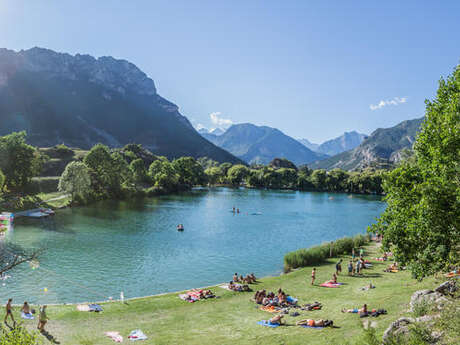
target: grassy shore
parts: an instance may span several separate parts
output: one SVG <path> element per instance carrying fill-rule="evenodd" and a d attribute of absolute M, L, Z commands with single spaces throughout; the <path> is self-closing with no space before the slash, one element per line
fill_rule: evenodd
<path fill-rule="evenodd" d="M 257 325 L 257 321 L 270 318 L 272 314 L 259 310 L 250 299 L 253 294 L 232 292 L 216 287 L 212 289 L 220 298 L 190 303 L 184 302 L 177 297 L 177 293 L 131 300 L 124 304 L 117 302 L 103 304 L 104 311 L 98 314 L 77 311 L 75 305 L 50 306 L 48 312 L 50 319 L 47 329 L 52 336 L 62 344 L 78 345 L 103 344 L 114 344 L 111 340 L 103 335 L 105 331 L 118 331 L 126 338 L 131 330 L 140 329 L 150 338 L 142 344 L 285 344 L 338 344 L 353 343 L 361 333 L 361 325 L 364 319 L 360 319 L 356 314 L 343 314 L 340 309 L 359 307 L 366 302 L 370 308 L 386 308 L 389 314 L 370 319 L 375 323 L 380 336 L 389 324 L 402 315 L 406 315 L 411 294 L 419 289 L 432 288 L 437 283 L 433 277 L 420 282 L 410 279 L 410 272 L 384 273 L 383 269 L 387 264 L 372 260 L 375 267 L 365 270 L 364 277 L 349 277 L 343 272 L 338 281 L 346 283 L 342 287 L 334 289 L 319 287 L 319 283 L 330 279 L 335 267 L 335 259 L 317 267 L 317 285 L 310 286 L 310 277 L 311 267 L 303 268 L 282 276 L 265 278 L 251 288 L 255 290 L 260 289 L 275 291 L 280 287 L 291 295 L 297 297 L 302 304 L 318 301 L 323 303 L 323 309 L 318 311 L 300 311 L 301 315 L 297 317 L 286 316 L 287 325 L 273 329 Z M 295 326 L 295 321 L 303 318 L 332 319 L 339 328 L 307 329 Z M 369 258 L 378 256 L 378 248 L 374 243 L 365 248 Z M 371 281 L 377 287 L 373 290 L 363 291 L 359 289 Z M 32 330 L 36 325 L 36 321 L 25 321 L 25 325 Z M 15 316 L 19 320 L 19 314 L 16 309 Z"/>

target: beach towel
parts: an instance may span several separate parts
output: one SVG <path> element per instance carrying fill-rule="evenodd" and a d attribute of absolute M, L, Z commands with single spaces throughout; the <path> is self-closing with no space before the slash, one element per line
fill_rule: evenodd
<path fill-rule="evenodd" d="M 291 304 L 297 304 L 298 300 L 298 299 L 291 296 L 287 296 L 286 301 Z"/>
<path fill-rule="evenodd" d="M 80 311 L 89 312 L 90 310 L 89 306 L 87 305 L 80 305 L 82 304 L 76 306 L 76 307 L 78 311 Z"/>
<path fill-rule="evenodd" d="M 278 310 L 273 306 L 263 306 L 259 308 L 260 310 L 272 313 L 276 313 L 280 310 Z"/>
<path fill-rule="evenodd" d="M 268 327 L 275 328 L 280 326 L 279 324 L 275 324 L 269 323 L 271 322 L 266 320 L 262 320 L 258 322 L 257 323 L 257 324 Z"/>
<path fill-rule="evenodd" d="M 341 283 L 336 283 L 326 282 L 322 284 L 319 285 L 322 287 L 333 288 L 337 288 L 341 286 L 343 284 Z"/>
<path fill-rule="evenodd" d="M 31 313 L 27 313 L 27 314 L 23 312 L 21 312 L 21 318 L 28 320 L 33 320 L 34 318 L 34 317 Z"/>
<path fill-rule="evenodd" d="M 183 300 L 191 303 L 195 302 L 195 300 L 192 300 L 188 294 L 179 294 L 178 297 Z"/>
<path fill-rule="evenodd" d="M 105 332 L 104 334 L 108 337 L 112 339 L 113 341 L 121 343 L 122 341 L 123 343 L 123 337 L 118 333 L 120 332 L 114 332 L 110 331 L 112 332 Z"/>
<path fill-rule="evenodd" d="M 450 272 L 444 275 L 446 276 L 444 277 L 451 278 L 460 276 L 460 272 L 452 271 L 454 272 Z"/>
<path fill-rule="evenodd" d="M 99 312 L 103 311 L 102 307 L 98 304 L 89 304 L 88 307 L 89 307 L 89 311 L 92 312 Z"/>
<path fill-rule="evenodd" d="M 326 328 L 324 327 L 314 326 L 304 325 L 300 325 L 301 327 L 306 328 L 321 329 Z"/>
<path fill-rule="evenodd" d="M 148 339 L 146 335 L 140 330 L 133 330 L 127 338 L 133 341 L 142 340 L 146 340 Z"/>

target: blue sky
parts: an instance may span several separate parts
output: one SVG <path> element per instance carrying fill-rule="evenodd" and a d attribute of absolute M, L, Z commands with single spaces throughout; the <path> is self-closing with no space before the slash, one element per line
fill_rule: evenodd
<path fill-rule="evenodd" d="M 245 122 L 275 127 L 294 137 L 319 142 L 339 135 L 345 131 L 356 130 L 367 134 L 379 127 L 389 127 L 403 120 L 422 116 L 424 112 L 424 99 L 433 97 L 439 77 L 448 75 L 460 61 L 460 1 L 273 1 L 269 0 L 197 1 L 186 0 L 114 1 L 0 0 L 0 47 L 18 50 L 38 46 L 69 53 L 86 53 L 96 56 L 110 55 L 133 62 L 153 79 L 160 94 L 180 107 L 180 112 L 196 123 L 209 127 Z"/>

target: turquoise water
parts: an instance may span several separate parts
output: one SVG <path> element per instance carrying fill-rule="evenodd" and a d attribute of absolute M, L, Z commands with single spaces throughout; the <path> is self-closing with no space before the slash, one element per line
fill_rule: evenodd
<path fill-rule="evenodd" d="M 103 202 L 87 207 L 61 210 L 54 217 L 42 220 L 17 220 L 13 230 L 8 232 L 5 240 L 29 248 L 47 248 L 40 260 L 40 267 L 34 270 L 26 263 L 11 273 L 12 277 L 0 282 L 0 299 L 4 300 L 11 295 L 17 303 L 27 300 L 33 303 L 57 303 L 104 300 L 111 296 L 118 299 L 121 291 L 129 298 L 210 285 L 230 280 L 234 272 L 246 274 L 253 272 L 258 276 L 276 275 L 282 271 L 284 253 L 344 236 L 364 232 L 385 207 L 378 197 L 337 194 L 216 188 L 196 190 L 186 194 L 123 202 L 113 201 Z M 236 216 L 230 211 L 234 205 L 242 211 Z M 175 231 L 180 222 L 186 227 L 184 232 Z"/>

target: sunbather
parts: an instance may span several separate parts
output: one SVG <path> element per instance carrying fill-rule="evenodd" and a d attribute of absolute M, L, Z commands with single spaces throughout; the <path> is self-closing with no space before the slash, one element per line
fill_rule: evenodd
<path fill-rule="evenodd" d="M 356 309 L 342 309 L 342 312 L 345 313 L 358 313 L 363 314 L 368 312 L 367 308 L 367 304 L 364 304 L 362 308 L 360 309 L 354 308 Z"/>
<path fill-rule="evenodd" d="M 313 268 L 311 274 L 311 285 L 314 285 L 314 283 L 316 276 L 316 268 Z"/>
<path fill-rule="evenodd" d="M 233 277 L 233 282 L 238 282 L 238 275 L 236 272 Z"/>
<path fill-rule="evenodd" d="M 298 320 L 300 321 L 296 322 L 296 325 L 302 326 L 303 325 L 311 327 L 322 327 L 333 326 L 333 321 L 331 320 L 325 320 L 321 319 L 317 320 L 309 319 L 306 319 L 302 320 Z"/>
<path fill-rule="evenodd" d="M 253 274 L 255 273 L 251 273 L 250 276 L 253 282 L 256 282 L 257 280 L 255 275 Z"/>
<path fill-rule="evenodd" d="M 284 316 L 283 314 L 279 314 L 275 316 L 268 321 L 272 324 L 276 324 L 281 325 L 282 323 L 282 319 Z"/>

